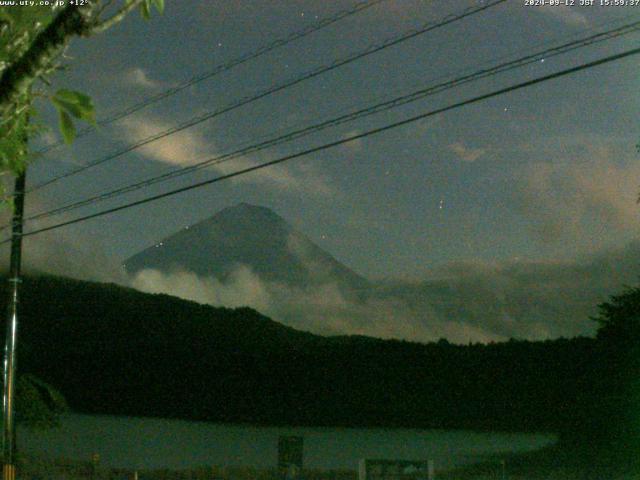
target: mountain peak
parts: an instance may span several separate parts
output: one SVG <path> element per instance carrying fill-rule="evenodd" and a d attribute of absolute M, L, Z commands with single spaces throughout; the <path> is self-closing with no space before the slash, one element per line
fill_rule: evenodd
<path fill-rule="evenodd" d="M 226 216 L 248 217 L 255 218 L 266 218 L 277 219 L 283 222 L 285 221 L 275 212 L 267 207 L 242 202 L 223 209 L 208 220 L 211 220 Z"/>
<path fill-rule="evenodd" d="M 277 232 L 284 236 L 294 229 L 280 216 L 272 210 L 266 207 L 251 204 L 243 202 L 224 208 L 211 217 L 193 226 L 194 230 L 203 229 L 208 232 L 220 229 L 226 232 L 226 235 L 239 235 L 243 236 L 256 234 L 260 236 L 272 235 Z"/>
<path fill-rule="evenodd" d="M 280 216 L 269 208 L 243 202 L 225 208 L 209 218 L 182 230 L 128 259 L 125 263 L 126 272 L 134 274 L 144 269 L 154 269 L 162 272 L 183 271 L 196 273 L 201 276 L 214 277 L 224 281 L 240 266 L 245 266 L 262 279 L 301 287 L 329 282 L 347 286 L 360 286 L 366 283 L 364 279 L 346 267 L 300 232 L 295 229 Z"/>
<path fill-rule="evenodd" d="M 249 212 L 263 212 L 261 213 L 269 212 L 270 214 L 277 215 L 272 210 L 267 207 L 252 204 L 245 202 L 241 202 L 234 205 L 225 208 L 218 213 L 218 215 L 224 212 L 244 213 Z"/>

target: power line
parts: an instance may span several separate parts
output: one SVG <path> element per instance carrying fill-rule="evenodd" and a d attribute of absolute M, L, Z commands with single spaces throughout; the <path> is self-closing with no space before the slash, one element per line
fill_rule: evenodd
<path fill-rule="evenodd" d="M 258 57 L 276 50 L 353 15 L 368 9 L 387 0 L 371 0 L 358 2 L 351 8 L 347 10 L 342 10 L 332 16 L 323 19 L 300 30 L 278 39 L 253 51 L 246 53 L 227 62 L 216 66 L 211 70 L 197 75 L 175 86 L 148 97 L 137 103 L 117 112 L 97 122 L 99 126 L 105 126 L 117 121 L 164 99 L 174 95 L 198 83 L 221 74 Z M 42 154 L 64 145 L 64 142 L 60 141 L 43 148 L 34 153 Z M 95 130 L 95 127 L 86 127 L 78 132 L 77 139 Z"/>
<path fill-rule="evenodd" d="M 370 46 L 363 51 L 335 61 L 328 65 L 319 67 L 293 79 L 272 87 L 248 97 L 244 97 L 237 101 L 220 109 L 196 116 L 178 125 L 156 134 L 152 135 L 116 152 L 43 182 L 27 190 L 27 194 L 38 190 L 53 183 L 114 159 L 155 141 L 162 139 L 186 129 L 251 103 L 338 68 L 431 31 L 484 11 L 507 1 L 508 0 L 495 0 L 485 5 L 477 7 L 469 7 L 459 14 L 452 14 L 445 17 L 440 21 L 436 23 L 429 22 L 419 29 L 412 30 L 399 36 L 393 37 L 380 44 Z"/>
<path fill-rule="evenodd" d="M 640 30 L 640 20 L 631 23 L 557 46 L 553 47 L 484 69 L 434 85 L 364 108 L 300 129 L 218 156 L 163 174 L 140 181 L 47 211 L 34 214 L 26 218 L 26 220 L 42 219 L 122 195 L 214 165 L 229 161 L 242 155 L 257 152 L 273 146 L 300 138 L 319 131 L 407 104 L 467 83 L 499 74 L 537 62 L 541 59 L 546 59 L 593 44 L 608 40 Z"/>
<path fill-rule="evenodd" d="M 308 149 L 273 160 L 242 169 L 237 171 L 139 200 L 56 224 L 31 231 L 23 234 L 23 236 L 30 236 L 56 229 L 127 209 L 208 185 L 232 178 L 291 160 L 332 148 L 356 140 L 364 138 L 397 128 L 435 115 L 534 85 L 628 57 L 634 55 L 640 54 L 640 47 L 557 72 L 539 77 L 462 101 L 399 121 L 339 140 Z M 7 239 L 0 244 L 7 243 Z"/>

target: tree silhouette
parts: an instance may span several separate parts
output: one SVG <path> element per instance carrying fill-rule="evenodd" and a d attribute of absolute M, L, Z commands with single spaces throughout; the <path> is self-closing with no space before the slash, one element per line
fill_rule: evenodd
<path fill-rule="evenodd" d="M 597 397 L 591 400 L 600 406 L 599 419 L 606 420 L 599 433 L 613 450 L 627 457 L 636 459 L 640 453 L 640 287 L 629 288 L 621 294 L 612 296 L 610 300 L 599 305 L 599 315 L 593 319 L 601 325 L 596 336 L 599 344 L 597 363 L 594 373 L 596 375 L 593 380 Z"/>
<path fill-rule="evenodd" d="M 599 340 L 628 349 L 636 348 L 640 342 L 640 287 L 629 288 L 621 294 L 612 296 L 609 302 L 605 302 L 599 305 L 599 315 L 593 319 L 600 324 L 597 336 Z"/>

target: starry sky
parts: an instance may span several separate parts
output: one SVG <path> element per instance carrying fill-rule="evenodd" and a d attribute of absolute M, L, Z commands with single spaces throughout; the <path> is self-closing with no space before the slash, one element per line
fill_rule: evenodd
<path fill-rule="evenodd" d="M 208 217 L 225 207 L 244 201 L 271 208 L 356 272 L 373 279 L 423 278 L 451 264 L 554 263 L 578 261 L 628 246 L 640 234 L 639 207 L 636 202 L 640 179 L 637 151 L 640 84 L 635 56 L 445 113 L 250 174 L 41 235 L 64 246 L 67 256 L 99 251 L 96 269 L 108 269 L 179 229 Z M 298 128 L 531 53 L 640 19 L 640 7 L 609 7 L 526 6 L 524 0 L 510 1 L 346 65 L 34 192 L 27 200 L 28 215 L 172 170 Z M 167 1 L 165 14 L 144 22 L 136 12 L 104 35 L 74 41 L 67 52 L 68 69 L 53 79 L 54 87 L 72 88 L 91 95 L 101 118 L 355 5 L 353 1 L 281 0 L 223 1 Z M 138 140 L 339 59 L 484 2 L 460 0 L 388 0 L 283 47 L 191 87 L 77 141 L 72 146 L 52 150 L 29 169 L 31 186 L 103 156 Z M 131 201 L 362 132 L 526 80 L 639 46 L 636 32 L 460 87 L 378 114 L 54 218 L 28 224 L 28 230 Z M 54 125 L 54 113 L 43 103 L 42 118 Z M 37 143 L 52 143 L 58 135 L 54 128 Z"/>

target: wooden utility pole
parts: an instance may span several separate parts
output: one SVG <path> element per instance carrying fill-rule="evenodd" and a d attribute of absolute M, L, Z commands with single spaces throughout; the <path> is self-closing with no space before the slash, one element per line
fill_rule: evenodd
<path fill-rule="evenodd" d="M 26 169 L 16 178 L 14 192 L 10 264 L 9 276 L 8 280 L 10 285 L 9 294 L 9 302 L 7 314 L 6 335 L 4 363 L 3 390 L 3 480 L 15 480 L 15 385 L 17 333 L 18 321 L 19 287 L 21 280 L 21 254 L 26 173 Z"/>

